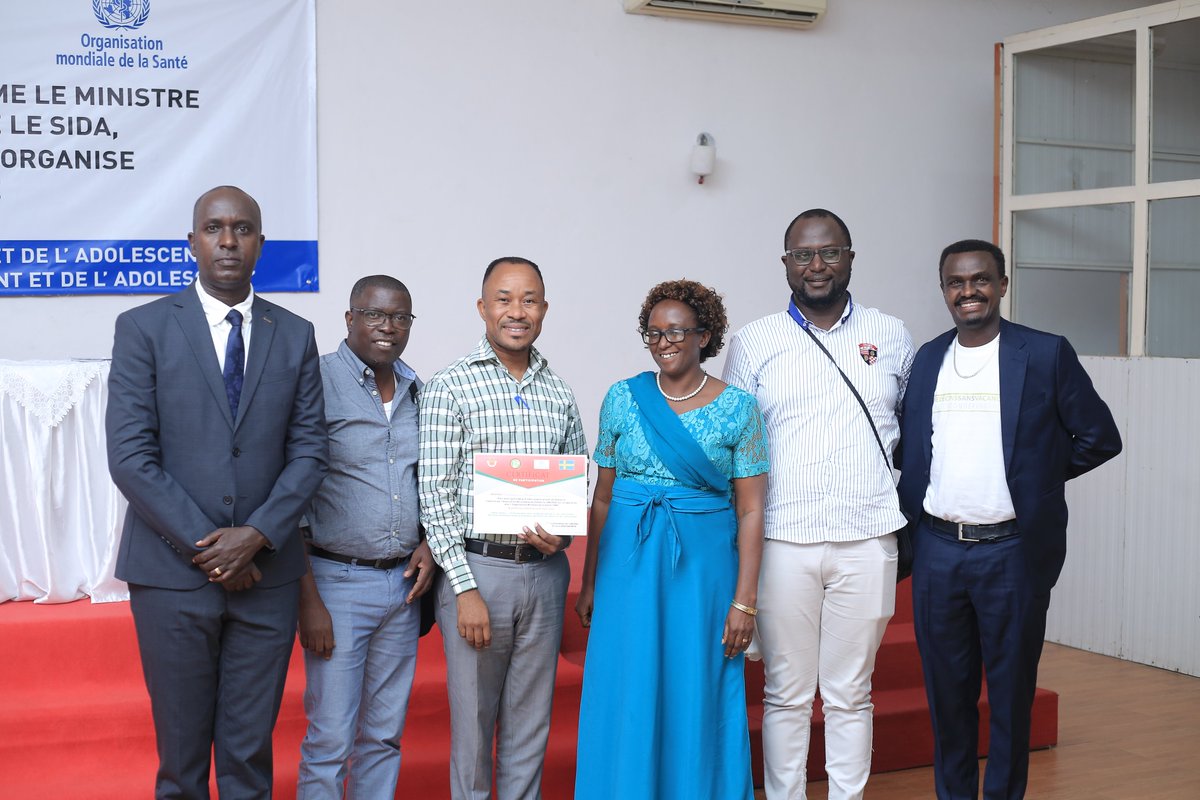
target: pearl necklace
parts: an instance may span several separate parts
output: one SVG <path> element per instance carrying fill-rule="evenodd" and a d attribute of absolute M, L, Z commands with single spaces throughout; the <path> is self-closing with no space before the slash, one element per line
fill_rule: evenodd
<path fill-rule="evenodd" d="M 952 351 L 952 365 L 955 373 L 960 379 L 967 380 L 975 377 L 981 373 L 990 363 L 996 352 L 989 353 L 987 357 L 975 371 L 968 374 L 964 374 L 959 369 L 957 362 L 957 354 L 960 347 L 963 347 L 956 338 Z"/>
<path fill-rule="evenodd" d="M 661 373 L 656 374 L 656 382 L 660 392 L 666 399 L 675 402 L 683 402 L 692 399 L 702 391 L 707 383 L 708 377 L 707 373 L 702 371 L 703 376 L 702 380 L 697 388 L 688 394 L 678 397 L 672 396 L 666 393 L 661 384 Z"/>

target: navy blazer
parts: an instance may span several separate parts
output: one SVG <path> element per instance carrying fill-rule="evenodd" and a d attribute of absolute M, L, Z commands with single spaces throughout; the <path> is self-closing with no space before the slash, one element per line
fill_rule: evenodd
<path fill-rule="evenodd" d="M 1098 394 L 1066 338 L 1001 320 L 999 353 L 1001 429 L 1006 477 L 1020 531 L 1023 551 L 1041 592 L 1049 592 L 1059 577 L 1065 558 L 1068 513 L 1064 493 L 1065 482 L 1090 470 L 1118 455 L 1122 447 L 1120 434 L 1109 408 Z M 902 408 L 899 494 L 904 511 L 913 519 L 920 515 L 929 481 L 932 452 L 932 408 L 937 379 L 947 349 L 956 335 L 954 328 L 922 346 L 914 360 Z M 914 539 L 914 549 L 920 549 L 919 536 Z"/>
<path fill-rule="evenodd" d="M 106 420 L 108 458 L 111 477 L 130 503 L 116 565 L 116 576 L 128 582 L 161 588 L 194 589 L 204 585 L 208 577 L 190 561 L 199 552 L 194 543 L 219 527 L 251 525 L 271 542 L 254 557 L 267 587 L 298 579 L 306 569 L 296 523 L 327 471 L 328 450 L 321 378 L 313 328 L 309 322 L 257 296 L 252 305 L 253 325 L 237 419 L 232 418 L 209 327 L 194 286 L 122 313 L 116 323 Z"/>

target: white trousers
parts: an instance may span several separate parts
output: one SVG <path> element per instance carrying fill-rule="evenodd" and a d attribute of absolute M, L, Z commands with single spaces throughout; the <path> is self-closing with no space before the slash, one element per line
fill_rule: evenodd
<path fill-rule="evenodd" d="M 875 657 L 889 619 L 894 614 L 897 555 L 896 537 L 891 534 L 862 541 L 800 544 L 768 539 L 764 544 L 758 599 L 757 633 L 765 667 L 763 738 L 766 795 L 769 800 L 804 800 L 813 699 L 818 686 L 823 700 L 829 799 L 838 800 L 862 798 L 871 763 L 873 708 L 870 685 Z"/>

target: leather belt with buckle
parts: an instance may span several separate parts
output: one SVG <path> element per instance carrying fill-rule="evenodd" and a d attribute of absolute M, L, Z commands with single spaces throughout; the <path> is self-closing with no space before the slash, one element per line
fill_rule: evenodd
<path fill-rule="evenodd" d="M 367 559 L 348 556 L 328 551 L 318 547 L 310 545 L 309 550 L 310 555 L 337 562 L 357 566 L 362 566 L 385 570 L 393 569 L 406 563 L 412 554 L 401 557 L 382 559 Z"/>
<path fill-rule="evenodd" d="M 464 542 L 465 551 L 481 555 L 513 561 L 517 563 L 537 562 L 546 559 L 547 555 L 528 544 L 509 545 L 475 538 L 467 538 Z"/>
<path fill-rule="evenodd" d="M 1015 519 L 1005 521 L 993 524 L 974 524 L 948 521 L 931 515 L 927 513 L 922 513 L 923 520 L 936 531 L 949 535 L 959 541 L 969 543 L 992 543 L 1002 541 L 1019 535 L 1019 528 Z"/>

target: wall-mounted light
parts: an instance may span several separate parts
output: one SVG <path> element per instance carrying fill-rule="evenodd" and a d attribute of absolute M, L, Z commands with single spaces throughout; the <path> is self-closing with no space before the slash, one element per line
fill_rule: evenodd
<path fill-rule="evenodd" d="M 710 134 L 702 132 L 698 136 L 691 157 L 691 171 L 698 176 L 698 183 L 703 184 L 706 176 L 713 174 L 715 163 L 715 141 Z"/>

